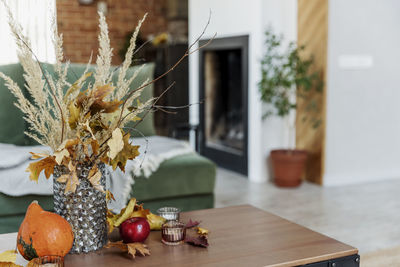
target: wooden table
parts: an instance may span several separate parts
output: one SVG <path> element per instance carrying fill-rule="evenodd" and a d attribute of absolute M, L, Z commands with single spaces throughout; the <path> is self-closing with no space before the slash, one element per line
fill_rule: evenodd
<path fill-rule="evenodd" d="M 110 266 L 122 267 L 127 266 L 254 266 L 272 266 L 276 267 L 293 266 L 299 266 L 312 263 L 331 261 L 330 266 L 345 266 L 340 264 L 331 264 L 337 259 L 349 256 L 357 263 L 348 266 L 358 266 L 359 257 L 357 249 L 318 233 L 261 210 L 249 205 L 229 207 L 181 213 L 181 220 L 185 222 L 190 219 L 202 221 L 201 226 L 210 230 L 209 239 L 210 246 L 206 248 L 194 247 L 187 244 L 176 246 L 167 246 L 161 243 L 160 232 L 152 232 L 146 241 L 151 251 L 151 256 L 143 257 L 137 256 L 135 260 L 115 249 L 103 249 L 98 252 L 91 253 L 84 255 L 67 255 L 65 259 L 65 266 L 85 266 L 89 267 Z"/>

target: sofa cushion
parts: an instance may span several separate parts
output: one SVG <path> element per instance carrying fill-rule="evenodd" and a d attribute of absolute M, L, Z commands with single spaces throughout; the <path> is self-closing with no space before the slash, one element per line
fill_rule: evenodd
<path fill-rule="evenodd" d="M 195 153 L 179 156 L 178 156 L 163 162 L 157 170 L 149 178 L 139 177 L 135 178 L 135 182 L 132 187 L 131 196 L 136 198 L 140 201 L 144 201 L 165 198 L 204 194 L 208 194 L 213 193 L 215 182 L 216 167 L 214 163 L 207 159 Z"/>
<path fill-rule="evenodd" d="M 16 197 L 7 195 L 0 193 L 0 217 L 6 216 L 10 216 L 14 215 L 25 214 L 25 212 L 28 207 L 32 202 L 32 201 L 37 200 L 40 205 L 41 205 L 43 209 L 48 210 L 53 210 L 53 196 L 28 195 L 20 197 Z"/>
<path fill-rule="evenodd" d="M 23 114 L 14 104 L 16 99 L 9 90 L 6 86 L 4 80 L 0 78 L 0 143 L 6 143 L 20 145 L 26 145 L 27 143 L 24 135 L 25 127 L 25 122 L 23 118 Z M 8 76 L 18 84 L 20 88 L 24 88 L 23 70 L 20 64 L 12 64 L 0 66 L 0 72 L 2 72 Z"/>

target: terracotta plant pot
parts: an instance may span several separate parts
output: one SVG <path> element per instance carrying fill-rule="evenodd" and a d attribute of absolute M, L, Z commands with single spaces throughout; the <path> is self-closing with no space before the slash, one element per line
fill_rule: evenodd
<path fill-rule="evenodd" d="M 302 181 L 302 176 L 305 166 L 307 158 L 307 152 L 302 150 L 293 150 L 282 149 L 278 150 L 272 150 L 270 156 L 271 154 L 271 159 L 274 177 L 274 181 L 277 186 L 284 187 L 296 187 L 300 185 Z"/>

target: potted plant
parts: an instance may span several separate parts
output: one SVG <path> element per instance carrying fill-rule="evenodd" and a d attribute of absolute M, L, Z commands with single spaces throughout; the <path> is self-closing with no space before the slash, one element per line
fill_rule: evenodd
<path fill-rule="evenodd" d="M 307 58 L 301 57 L 300 54 L 306 48 L 303 46 L 297 46 L 294 42 L 290 42 L 285 49 L 282 44 L 283 37 L 275 35 L 271 30 L 267 30 L 265 43 L 266 51 L 261 63 L 262 69 L 262 78 L 259 84 L 259 88 L 261 95 L 261 99 L 266 105 L 267 109 L 262 118 L 264 118 L 275 115 L 285 119 L 288 125 L 289 133 L 289 148 L 272 150 L 270 156 L 272 165 L 275 184 L 279 186 L 288 187 L 294 187 L 300 185 L 307 158 L 307 151 L 297 149 L 292 141 L 295 127 L 295 121 L 290 114 L 297 109 L 296 99 L 300 98 L 304 99 L 307 106 L 306 110 L 311 113 L 318 111 L 318 105 L 311 98 L 313 92 L 322 92 L 323 83 L 319 71 L 312 72 L 311 69 L 314 62 L 313 57 Z M 321 124 L 321 119 L 315 116 L 309 118 L 305 117 L 301 119 L 305 123 L 311 123 L 310 127 L 315 128 Z"/>

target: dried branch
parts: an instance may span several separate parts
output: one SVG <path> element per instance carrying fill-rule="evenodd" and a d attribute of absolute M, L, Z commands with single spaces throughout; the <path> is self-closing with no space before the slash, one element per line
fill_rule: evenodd
<path fill-rule="evenodd" d="M 171 72 L 175 70 L 175 69 L 185 58 L 210 44 L 215 38 L 216 37 L 216 33 L 214 34 L 212 38 L 208 40 L 208 42 L 203 45 L 198 47 L 193 50 L 191 50 L 198 42 L 204 35 L 209 25 L 211 18 L 211 11 L 207 22 L 201 34 L 197 37 L 195 41 L 189 45 L 188 49 L 186 50 L 184 54 L 172 67 L 162 74 L 156 78 L 134 90 L 130 91 L 126 96 L 122 106 L 118 122 L 118 127 L 120 125 L 123 118 L 123 114 L 125 107 L 126 104 L 129 99 L 135 92 L 156 82 Z"/>

